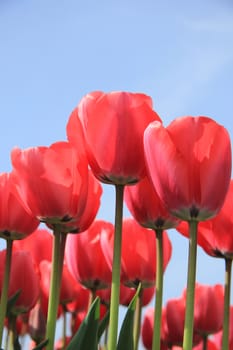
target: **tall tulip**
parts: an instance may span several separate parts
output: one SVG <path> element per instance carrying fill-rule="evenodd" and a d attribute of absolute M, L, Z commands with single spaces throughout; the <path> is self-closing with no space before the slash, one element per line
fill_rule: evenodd
<path fill-rule="evenodd" d="M 1 173 L 0 176 L 0 237 L 6 240 L 6 256 L 4 278 L 3 286 L 1 295 L 0 310 L 1 308 L 0 319 L 0 344 L 1 346 L 4 322 L 6 311 L 8 290 L 11 266 L 12 248 L 13 241 L 27 237 L 36 229 L 39 224 L 39 222 L 31 212 L 29 208 L 25 206 L 24 202 L 18 191 L 18 186 L 12 173 Z"/>
<path fill-rule="evenodd" d="M 83 139 L 80 139 L 80 149 L 74 148 L 69 142 L 57 142 L 48 147 L 35 147 L 23 150 L 16 148 L 12 151 L 11 157 L 15 176 L 21 188 L 21 194 L 25 202 L 39 220 L 45 223 L 52 228 L 54 233 L 53 250 L 53 255 L 52 259 L 53 263 L 50 292 L 48 316 L 46 332 L 46 337 L 49 338 L 47 349 L 52 350 L 55 336 L 55 327 L 57 311 L 59 302 L 59 294 L 63 263 L 66 235 L 65 233 L 74 231 L 79 232 L 79 220 L 84 212 L 85 208 L 88 191 L 88 164 L 84 150 Z"/>
<path fill-rule="evenodd" d="M 159 350 L 160 344 L 161 315 L 162 311 L 163 283 L 163 230 L 174 227 L 178 224 L 179 220 L 175 217 L 171 216 L 164 204 L 159 197 L 154 187 L 152 182 L 148 176 L 144 176 L 146 177 L 133 186 L 128 186 L 125 191 L 125 201 L 129 210 L 138 223 L 144 227 L 153 229 L 155 233 L 156 243 L 156 293 L 155 306 L 156 310 L 154 323 L 153 342 L 152 349 L 156 349 Z"/>
<path fill-rule="evenodd" d="M 233 220 L 232 216 L 233 206 L 233 180 L 231 180 L 229 188 L 223 206 L 218 214 L 212 219 L 199 223 L 198 228 L 198 243 L 209 256 L 225 259 L 225 272 L 224 313 L 223 340 L 224 349 L 230 347 L 228 346 L 229 332 L 229 309 L 230 305 L 231 283 L 231 275 L 233 255 L 233 237 L 232 233 L 233 227 Z M 177 230 L 184 235 L 188 237 L 188 226 L 186 222 L 182 222 L 177 226 Z"/>
<path fill-rule="evenodd" d="M 157 270 L 156 265 L 156 245 L 154 232 L 150 229 L 141 226 L 132 218 L 123 219 L 122 242 L 121 271 L 121 282 L 129 287 L 137 288 L 140 282 L 142 288 L 151 287 L 155 285 L 156 273 Z M 112 262 L 113 240 L 113 235 L 105 233 L 102 237 L 102 246 L 109 263 L 110 265 Z M 171 257 L 172 245 L 165 230 L 163 233 L 164 237 L 163 252 L 164 257 L 163 262 L 162 271 L 164 271 Z M 139 302 L 136 309 L 138 312 L 138 329 L 135 328 L 135 343 L 137 344 L 138 340 L 140 320 L 141 316 L 141 308 L 140 301 L 142 295 L 139 298 Z"/>
<path fill-rule="evenodd" d="M 160 120 L 159 116 L 152 110 L 152 102 L 150 97 L 140 93 L 118 92 L 104 93 L 100 91 L 96 91 L 85 95 L 80 102 L 77 109 L 71 115 L 72 120 L 68 125 L 67 129 L 68 139 L 80 138 L 80 121 L 82 123 L 88 161 L 95 176 L 102 182 L 114 185 L 116 190 L 115 237 L 111 295 L 109 336 L 108 347 L 114 349 L 117 341 L 118 317 L 119 292 L 120 288 L 120 276 L 121 234 L 123 199 L 124 186 L 135 183 L 144 177 L 146 172 L 143 147 L 143 133 L 148 124 L 154 120 Z M 75 130 L 69 125 L 77 126 L 78 134 L 74 136 Z M 74 116 L 79 120 L 77 123 Z"/>
<path fill-rule="evenodd" d="M 183 349 L 186 350 L 191 350 L 192 346 L 194 295 L 196 267 L 197 226 L 198 222 L 213 217 L 218 213 L 222 206 L 229 186 L 231 173 L 231 145 L 229 135 L 225 128 L 208 117 L 182 117 L 174 120 L 167 128 L 163 127 L 161 123 L 157 122 L 151 123 L 145 131 L 144 140 L 145 154 L 151 179 L 160 197 L 172 215 L 189 222 L 190 237 L 189 244 L 189 262 L 187 284 L 188 290 Z"/>

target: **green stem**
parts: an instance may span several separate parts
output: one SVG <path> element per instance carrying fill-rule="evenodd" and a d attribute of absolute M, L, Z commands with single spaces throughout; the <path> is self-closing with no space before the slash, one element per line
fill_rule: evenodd
<path fill-rule="evenodd" d="M 118 322 L 119 297 L 120 285 L 120 277 L 121 255 L 122 229 L 123 207 L 123 203 L 124 185 L 115 185 L 116 195 L 116 200 L 115 221 L 114 244 L 113 256 L 112 277 L 111 293 L 110 312 L 109 330 L 108 343 L 108 350 L 115 350 L 117 344 Z"/>
<path fill-rule="evenodd" d="M 137 299 L 135 312 L 134 319 L 134 350 L 137 350 L 138 348 L 139 339 L 140 335 L 141 321 L 142 309 L 142 305 L 143 289 L 141 288 Z"/>
<path fill-rule="evenodd" d="M 152 350 L 160 350 L 160 343 L 161 323 L 162 309 L 163 287 L 163 230 L 158 228 L 155 232 L 156 236 L 156 297 L 155 301 L 154 322 L 154 328 L 153 335 Z"/>
<path fill-rule="evenodd" d="M 46 350 L 54 350 L 54 344 L 56 325 L 58 306 L 59 304 L 60 290 L 62 271 L 63 266 L 64 254 L 66 238 L 66 234 L 61 233 L 59 229 L 55 228 L 54 231 L 53 252 L 52 261 L 52 270 L 50 290 L 48 310 L 48 315 L 46 329 L 46 337 L 49 341 Z"/>
<path fill-rule="evenodd" d="M 12 251 L 13 241 L 7 239 L 6 242 L 6 248 L 5 267 L 4 277 L 3 281 L 1 298 L 0 305 L 0 311 L 1 309 L 0 316 L 0 344 L 2 344 L 3 331 L 4 327 L 4 321 L 6 314 L 8 298 L 8 290 L 10 278 L 11 263 L 12 257 Z"/>
<path fill-rule="evenodd" d="M 232 264 L 232 260 L 227 258 L 225 260 L 225 282 L 224 301 L 224 312 L 223 331 L 222 346 L 222 350 L 228 350 L 229 348 L 229 327 L 230 307 L 230 302 L 231 282 L 231 276 Z"/>
<path fill-rule="evenodd" d="M 183 346 L 183 350 L 192 350 L 193 336 L 194 311 L 194 298 L 195 290 L 196 270 L 196 266 L 197 244 L 197 228 L 198 222 L 193 220 L 189 222 L 189 232 L 190 236 L 189 241 L 189 250 L 188 269 L 186 303 L 185 322 L 184 329 Z"/>

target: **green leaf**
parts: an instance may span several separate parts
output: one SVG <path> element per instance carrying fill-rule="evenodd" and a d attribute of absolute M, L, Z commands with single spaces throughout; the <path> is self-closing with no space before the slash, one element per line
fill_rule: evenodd
<path fill-rule="evenodd" d="M 108 325 L 109 321 L 110 311 L 108 310 L 105 315 L 103 319 L 100 321 L 98 329 L 98 335 L 97 337 L 99 341 L 101 337 L 105 330 Z"/>
<path fill-rule="evenodd" d="M 46 340 L 43 341 L 34 348 L 32 349 L 35 350 L 40 350 L 44 349 L 44 348 L 48 343 L 49 342 L 47 338 Z"/>
<path fill-rule="evenodd" d="M 128 307 L 120 332 L 117 346 L 117 350 L 134 350 L 133 327 L 134 321 L 134 314 L 136 307 L 137 297 L 138 299 L 141 288 L 141 285 L 140 283 L 135 294 Z"/>
<path fill-rule="evenodd" d="M 92 304 L 90 309 L 86 317 L 82 323 L 78 330 L 67 347 L 67 350 L 85 350 L 83 349 L 97 350 L 98 346 L 98 337 L 97 339 L 100 311 L 100 301 L 99 297 L 97 297 Z"/>

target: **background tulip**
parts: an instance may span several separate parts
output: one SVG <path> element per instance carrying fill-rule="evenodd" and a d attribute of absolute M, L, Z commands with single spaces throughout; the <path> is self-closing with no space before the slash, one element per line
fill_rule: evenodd
<path fill-rule="evenodd" d="M 166 229 L 175 227 L 179 221 L 178 219 L 170 215 L 167 209 L 164 205 L 157 193 L 154 187 L 152 182 L 148 176 L 146 176 L 136 184 L 125 188 L 124 197 L 127 206 L 130 212 L 137 222 L 141 225 L 147 228 L 155 229 Z"/>
<path fill-rule="evenodd" d="M 31 256 L 29 252 L 23 251 L 17 251 L 12 253 L 12 261 L 10 279 L 8 295 L 10 299 L 12 297 L 19 291 L 19 295 L 11 311 L 14 314 L 23 313 L 27 312 L 34 306 L 37 301 L 39 297 L 39 276 L 36 270 Z M 4 269 L 5 250 L 0 252 L 0 260 L 1 258 L 0 267 L 0 289 L 1 291 L 2 280 Z"/>
<path fill-rule="evenodd" d="M 65 258 L 68 267 L 74 278 L 87 288 L 94 291 L 100 288 L 100 289 L 109 287 L 111 283 L 111 270 L 105 258 L 100 242 L 100 238 L 103 232 L 109 232 L 113 233 L 113 226 L 111 223 L 101 220 L 95 220 L 89 229 L 77 235 L 69 235 L 67 239 Z"/>

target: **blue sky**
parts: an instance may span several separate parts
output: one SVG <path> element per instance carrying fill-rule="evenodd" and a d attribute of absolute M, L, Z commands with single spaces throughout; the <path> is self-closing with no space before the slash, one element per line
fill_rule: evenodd
<path fill-rule="evenodd" d="M 141 1 L 135 0 L 101 1 L 49 0 L 32 1 L 0 0 L 0 116 L 1 126 L 0 149 L 0 172 L 10 171 L 10 151 L 15 145 L 23 148 L 40 145 L 47 145 L 66 138 L 65 128 L 70 113 L 77 104 L 83 95 L 93 90 L 101 90 L 105 91 L 122 90 L 144 92 L 153 98 L 155 109 L 166 125 L 180 115 L 205 115 L 211 117 L 226 127 L 233 139 L 233 6 L 231 0 L 181 1 Z M 169 298 L 179 296 L 186 284 L 187 240 L 174 231 L 170 231 L 170 236 L 173 243 L 173 257 L 165 276 L 164 302 Z M 214 283 L 223 282 L 224 266 L 222 261 L 208 257 L 199 248 L 198 255 L 197 280 L 201 283 Z M 114 216 L 114 192 L 112 186 L 105 186 L 99 217 L 112 221 Z"/>

